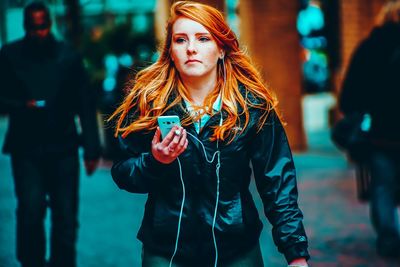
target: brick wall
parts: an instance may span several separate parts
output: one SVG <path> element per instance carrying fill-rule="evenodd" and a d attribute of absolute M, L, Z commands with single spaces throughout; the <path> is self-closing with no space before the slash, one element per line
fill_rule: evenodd
<path fill-rule="evenodd" d="M 287 124 L 286 129 L 290 143 L 293 149 L 298 150 L 303 150 L 306 146 L 302 117 L 301 98 L 302 90 L 301 86 L 300 51 L 300 47 L 298 35 L 296 28 L 296 20 L 299 6 L 297 1 L 271 1 L 241 0 L 239 6 L 239 14 L 241 18 L 240 27 L 241 43 L 247 46 L 250 54 L 252 58 L 261 71 L 265 80 L 277 94 L 279 101 L 279 107 Z"/>

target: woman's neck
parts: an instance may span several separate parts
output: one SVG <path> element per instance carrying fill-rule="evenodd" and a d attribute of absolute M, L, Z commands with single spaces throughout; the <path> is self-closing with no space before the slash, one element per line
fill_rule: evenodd
<path fill-rule="evenodd" d="M 213 91 L 216 85 L 216 74 L 215 76 L 209 77 L 206 79 L 203 77 L 200 78 L 194 77 L 183 79 L 183 82 L 188 91 L 191 98 L 191 99 L 195 105 L 202 106 L 204 103 L 204 101 L 209 94 Z"/>

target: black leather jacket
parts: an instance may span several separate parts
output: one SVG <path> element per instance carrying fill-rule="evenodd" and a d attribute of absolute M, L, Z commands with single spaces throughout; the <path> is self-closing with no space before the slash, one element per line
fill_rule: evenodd
<path fill-rule="evenodd" d="M 383 144 L 388 143 L 385 147 L 398 151 L 400 147 L 400 134 L 399 113 L 396 108 L 399 104 L 400 90 L 400 26 L 398 23 L 388 23 L 384 25 L 375 28 L 367 38 L 362 41 L 353 54 L 344 80 L 339 100 L 339 105 L 341 110 L 344 114 L 349 115 L 355 112 L 365 112 L 370 114 L 372 118 L 370 137 L 376 141 L 385 141 L 379 143 Z"/>
<path fill-rule="evenodd" d="M 262 225 L 249 189 L 251 174 L 250 162 L 251 162 L 258 191 L 262 199 L 266 216 L 272 225 L 273 239 L 280 252 L 284 254 L 288 262 L 295 258 L 302 257 L 309 259 L 307 238 L 302 222 L 303 217 L 297 203 L 297 189 L 295 168 L 285 132 L 277 116 L 272 111 L 261 131 L 257 132 L 257 125 L 260 112 L 251 108 L 250 113 L 251 117 L 250 122 L 243 134 L 237 136 L 232 143 L 220 142 L 221 159 L 218 209 L 215 228 L 219 259 L 231 258 L 251 248 L 258 243 Z M 115 163 L 112 169 L 112 176 L 119 188 L 135 193 L 148 193 L 144 217 L 138 236 L 146 248 L 171 258 L 174 249 L 183 191 L 179 173 L 179 166 L 176 160 L 168 165 L 160 163 L 150 154 L 151 142 L 154 132 L 147 133 L 133 133 L 124 139 L 120 138 L 121 144 L 127 153 L 126 158 Z M 189 144 L 186 150 L 179 157 L 182 167 L 183 178 L 185 185 L 185 200 L 177 256 L 202 259 L 213 260 L 215 254 L 212 236 L 212 227 L 217 188 L 216 161 L 212 164 L 206 162 L 201 145 L 188 134 Z M 198 137 L 204 145 L 209 159 L 217 149 L 216 143 L 209 140 L 213 130 L 212 127 L 219 124 L 221 114 L 215 114 L 207 123 L 198 135 L 192 124 L 184 129 Z M 181 118 L 186 115 L 183 108 L 176 106 L 164 115 L 177 115 Z"/>

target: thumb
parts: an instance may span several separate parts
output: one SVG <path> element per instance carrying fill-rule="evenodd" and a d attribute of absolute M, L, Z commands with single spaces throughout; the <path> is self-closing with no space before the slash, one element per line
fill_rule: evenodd
<path fill-rule="evenodd" d="M 161 133 L 159 127 L 157 127 L 157 128 L 152 141 L 152 144 L 155 145 L 160 142 Z"/>

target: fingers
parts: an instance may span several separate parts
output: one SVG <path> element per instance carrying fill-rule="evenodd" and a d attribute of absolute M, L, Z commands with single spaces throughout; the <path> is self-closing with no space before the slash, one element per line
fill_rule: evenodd
<path fill-rule="evenodd" d="M 153 156 L 155 152 L 153 151 L 162 151 L 163 148 L 160 142 L 161 142 L 160 137 L 161 139 L 161 132 L 159 128 L 158 126 L 152 140 L 152 144 Z"/>
<path fill-rule="evenodd" d="M 183 136 L 182 132 L 184 131 L 183 128 L 176 128 L 178 129 L 174 129 L 170 130 L 173 131 L 174 135 L 172 141 L 170 142 L 168 146 L 170 151 L 174 151 L 176 150 L 178 145 L 183 137 Z M 179 135 L 176 134 L 179 133 Z"/>
<path fill-rule="evenodd" d="M 155 145 L 160 142 L 160 138 L 161 134 L 159 127 L 158 126 L 152 140 L 152 145 Z"/>
<path fill-rule="evenodd" d="M 162 143 L 164 146 L 168 146 L 175 137 L 175 132 L 177 129 L 178 131 L 180 127 L 176 126 L 174 126 L 167 135 L 162 141 Z"/>
<path fill-rule="evenodd" d="M 182 135 L 180 140 L 175 149 L 175 152 L 177 155 L 178 156 L 186 150 L 188 143 L 187 134 L 185 128 L 182 132 Z"/>
<path fill-rule="evenodd" d="M 187 135 L 186 130 L 182 127 L 174 126 L 168 134 L 162 141 L 160 140 L 161 136 L 161 132 L 158 126 L 152 140 L 152 153 L 155 158 L 159 161 L 163 163 L 169 163 L 175 160 L 180 154 L 184 152 L 188 145 Z"/>

